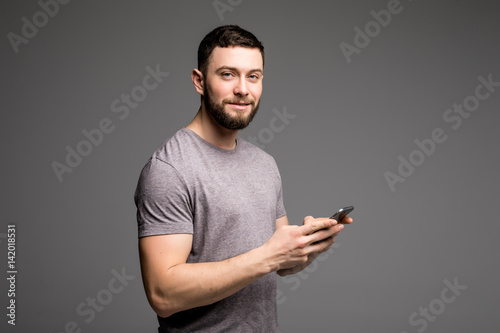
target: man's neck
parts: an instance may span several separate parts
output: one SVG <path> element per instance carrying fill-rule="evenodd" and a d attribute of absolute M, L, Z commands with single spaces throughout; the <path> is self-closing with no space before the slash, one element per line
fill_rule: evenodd
<path fill-rule="evenodd" d="M 198 111 L 195 117 L 190 124 L 185 127 L 192 130 L 202 138 L 206 141 L 218 147 L 229 150 L 236 148 L 236 138 L 239 130 L 231 130 L 223 127 L 216 122 L 206 111 L 202 105 Z"/>

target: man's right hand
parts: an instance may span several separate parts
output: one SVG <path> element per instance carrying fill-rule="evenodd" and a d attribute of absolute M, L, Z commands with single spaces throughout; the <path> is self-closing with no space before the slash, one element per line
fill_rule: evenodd
<path fill-rule="evenodd" d="M 300 226 L 286 224 L 279 227 L 270 239 L 265 243 L 263 247 L 267 256 L 267 260 L 270 266 L 270 271 L 276 271 L 306 264 L 310 255 L 320 253 L 329 249 L 334 241 L 334 237 L 342 230 L 344 226 L 335 220 L 327 218 L 319 218 L 315 219 L 309 216 L 304 219 L 304 225 Z"/>

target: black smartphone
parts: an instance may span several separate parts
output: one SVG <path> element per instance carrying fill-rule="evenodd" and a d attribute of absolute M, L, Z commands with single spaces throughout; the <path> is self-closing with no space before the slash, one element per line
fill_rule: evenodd
<path fill-rule="evenodd" d="M 353 211 L 354 207 L 352 206 L 347 206 L 340 209 L 330 217 L 330 219 L 334 219 L 341 223 L 341 222 L 349 213 Z"/>

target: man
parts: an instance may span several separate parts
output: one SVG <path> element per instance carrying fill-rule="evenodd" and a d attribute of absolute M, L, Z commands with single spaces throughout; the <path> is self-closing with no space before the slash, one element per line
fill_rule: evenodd
<path fill-rule="evenodd" d="M 200 44 L 198 51 L 198 69 L 193 70 L 191 76 L 195 89 L 201 96 L 201 105 L 193 121 L 158 148 L 142 171 L 135 195 L 139 232 L 139 248 L 143 281 L 149 303 L 157 314 L 161 332 L 280 332 L 276 312 L 276 272 L 282 276 L 298 272 L 306 267 L 321 253 L 328 250 L 343 225 L 332 219 L 306 217 L 302 226 L 289 225 L 283 204 L 280 174 L 273 158 L 261 149 L 238 137 L 238 131 L 249 124 L 257 112 L 262 91 L 264 56 L 263 46 L 253 34 L 236 26 L 222 26 L 209 33 Z M 352 218 L 345 218 L 342 223 L 352 223 Z"/>

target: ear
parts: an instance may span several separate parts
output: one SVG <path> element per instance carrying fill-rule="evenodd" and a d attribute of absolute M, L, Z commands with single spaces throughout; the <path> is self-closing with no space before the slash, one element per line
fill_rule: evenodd
<path fill-rule="evenodd" d="M 203 74 L 197 69 L 193 69 L 192 73 L 191 74 L 191 78 L 196 90 L 199 94 L 203 96 L 204 88 L 204 83 L 205 85 Z"/>

